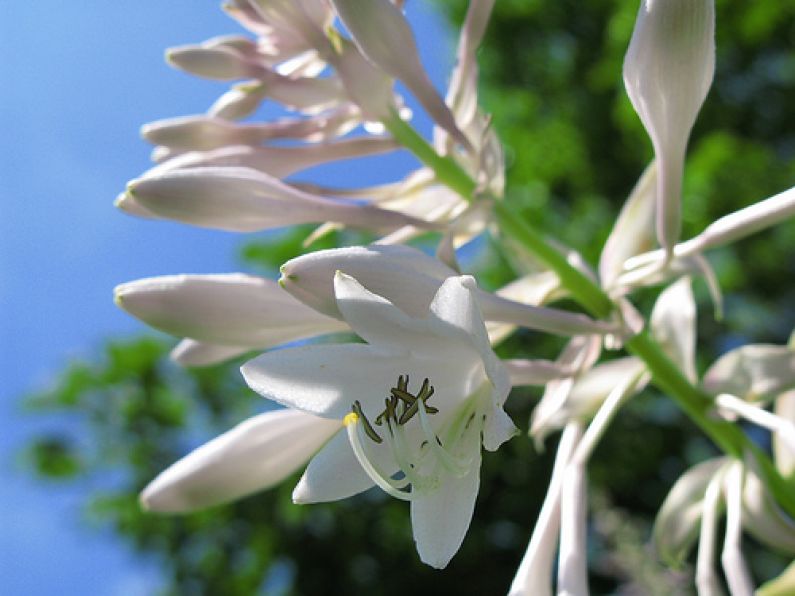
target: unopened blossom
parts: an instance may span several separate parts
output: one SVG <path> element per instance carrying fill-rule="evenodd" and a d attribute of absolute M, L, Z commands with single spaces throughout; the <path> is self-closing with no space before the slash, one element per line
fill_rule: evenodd
<path fill-rule="evenodd" d="M 255 416 L 200 447 L 175 463 L 158 475 L 142 492 L 140 500 L 145 509 L 162 513 L 185 513 L 225 503 L 277 485 L 303 466 L 340 428 L 340 422 L 318 417 L 295 410 L 280 409 Z"/>
<path fill-rule="evenodd" d="M 115 301 L 121 308 L 154 328 L 187 340 L 179 345 L 172 355 L 178 362 L 188 365 L 205 365 L 226 359 L 251 350 L 260 350 L 310 337 L 347 330 L 347 324 L 321 314 L 296 300 L 275 282 L 261 277 L 239 274 L 217 275 L 176 275 L 142 279 L 119 285 L 114 291 Z"/>
<path fill-rule="evenodd" d="M 656 221 L 658 241 L 669 256 L 679 238 L 681 225 L 681 190 L 685 151 L 692 126 L 711 85 L 714 74 L 715 51 L 714 30 L 714 0 L 642 0 L 629 48 L 626 55 L 623 72 L 626 90 L 653 143 L 658 169 Z"/>
<path fill-rule="evenodd" d="M 334 274 L 339 270 L 350 274 L 371 291 L 389 297 L 394 304 L 405 312 L 416 316 L 425 311 L 444 280 L 457 274 L 452 268 L 416 249 L 400 245 L 371 245 L 366 247 L 354 247 L 317 251 L 292 259 L 282 266 L 280 284 L 298 299 L 318 311 L 333 317 L 340 317 L 334 290 Z M 591 319 L 584 315 L 551 308 L 523 304 L 476 288 L 473 293 L 486 320 L 503 322 L 566 335 L 585 333 L 606 333 L 612 329 L 609 324 Z"/>
<path fill-rule="evenodd" d="M 119 206 L 124 209 L 126 202 L 134 203 L 157 217 L 174 220 L 198 226 L 238 232 L 251 232 L 297 224 L 330 221 L 343 223 L 357 228 L 388 230 L 409 224 L 430 229 L 433 225 L 399 213 L 372 206 L 334 200 L 302 191 L 260 171 L 243 167 L 198 167 L 194 168 L 161 171 L 130 182 L 126 193 Z"/>
<path fill-rule="evenodd" d="M 459 129 L 451 112 L 434 87 L 420 61 L 415 39 L 410 27 L 399 9 L 389 0 L 373 0 L 364 3 L 353 0 L 331 0 L 344 25 L 350 31 L 354 41 L 367 59 L 385 72 L 403 82 L 437 123 L 451 134 L 457 141 L 465 146 L 469 146 L 469 142 Z"/>
<path fill-rule="evenodd" d="M 434 567 L 444 567 L 460 546 L 470 522 L 478 489 L 481 445 L 492 451 L 515 433 L 515 427 L 501 408 L 510 388 L 507 373 L 490 348 L 486 331 L 473 295 L 474 281 L 467 276 L 449 278 L 442 284 L 423 317 L 413 318 L 384 298 L 365 289 L 353 278 L 339 272 L 334 280 L 337 303 L 348 325 L 368 343 L 298 347 L 267 353 L 246 364 L 242 370 L 247 383 L 261 395 L 291 408 L 340 422 L 345 426 L 313 458 L 293 494 L 298 503 L 321 502 L 342 499 L 377 485 L 392 496 L 410 502 L 414 536 L 421 559 Z"/>

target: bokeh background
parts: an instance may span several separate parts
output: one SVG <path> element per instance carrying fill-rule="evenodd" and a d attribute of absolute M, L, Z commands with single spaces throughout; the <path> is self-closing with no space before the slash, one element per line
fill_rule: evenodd
<path fill-rule="evenodd" d="M 132 218 L 113 210 L 112 200 L 126 182 L 148 167 L 148 148 L 136 135 L 140 125 L 153 119 L 203 112 L 224 88 L 172 71 L 162 63 L 163 48 L 240 30 L 211 2 L 145 0 L 134 3 L 0 3 L 0 112 L 4 126 L 0 164 L 0 425 L 0 594 L 291 594 L 504 593 L 520 560 L 546 486 L 556 438 L 539 454 L 523 435 L 485 459 L 475 520 L 463 548 L 444 574 L 422 566 L 414 553 L 406 507 L 374 491 L 338 504 L 299 507 L 289 504 L 291 485 L 199 514 L 169 519 L 140 513 L 135 495 L 157 472 L 196 445 L 267 405 L 242 385 L 235 364 L 185 373 L 166 361 L 173 340 L 147 331 L 112 305 L 111 290 L 117 283 L 152 275 L 242 270 L 272 275 L 280 263 L 299 252 L 306 230 L 242 236 Z M 617 211 L 651 155 L 650 145 L 623 92 L 620 71 L 638 0 L 499 0 L 481 57 L 482 99 L 507 147 L 510 200 L 520 204 L 528 217 L 595 261 Z M 717 78 L 692 137 L 685 181 L 685 235 L 697 234 L 710 220 L 795 184 L 795 4 L 793 0 L 718 0 Z M 625 409 L 596 453 L 591 469 L 590 559 L 594 593 L 686 594 L 690 568 L 669 572 L 655 560 L 648 543 L 650 523 L 668 488 L 683 470 L 715 452 L 664 397 L 649 390 Z M 795 324 L 795 228 L 791 222 L 710 255 L 726 296 L 726 318 L 716 322 L 703 282 L 698 284 L 701 371 L 723 351 L 745 342 L 784 342 Z M 451 67 L 455 40 L 452 31 L 463 15 L 464 2 L 412 0 L 406 4 L 432 78 L 442 89 Z M 396 177 L 413 166 L 410 156 L 400 155 L 313 173 L 331 184 L 362 185 Z M 466 254 L 465 264 L 489 288 L 509 280 L 520 265 L 487 237 Z M 502 354 L 553 357 L 561 342 L 523 331 L 502 346 Z M 759 549 L 749 540 L 747 546 L 757 581 L 773 576 L 787 560 Z M 516 391 L 508 408 L 523 430 L 538 391 Z M 350 244 L 367 238 L 346 235 L 328 240 Z M 647 306 L 657 293 L 651 289 L 636 298 Z"/>

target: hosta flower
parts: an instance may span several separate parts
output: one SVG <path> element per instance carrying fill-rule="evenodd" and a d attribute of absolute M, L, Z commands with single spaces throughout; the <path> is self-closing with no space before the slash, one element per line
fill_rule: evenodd
<path fill-rule="evenodd" d="M 492 451 L 514 434 L 516 428 L 501 408 L 510 388 L 507 372 L 493 353 L 474 296 L 474 281 L 468 276 L 450 278 L 442 284 L 423 317 L 411 317 L 386 299 L 367 290 L 351 277 L 339 272 L 334 281 L 337 303 L 345 321 L 368 343 L 298 347 L 267 353 L 246 364 L 242 370 L 248 385 L 265 397 L 308 414 L 339 421 L 344 429 L 331 439 L 312 460 L 294 492 L 294 500 L 300 503 L 329 501 L 347 497 L 377 485 L 392 496 L 410 502 L 414 536 L 421 559 L 434 567 L 444 567 L 460 546 L 471 519 L 478 489 L 481 445 Z"/>

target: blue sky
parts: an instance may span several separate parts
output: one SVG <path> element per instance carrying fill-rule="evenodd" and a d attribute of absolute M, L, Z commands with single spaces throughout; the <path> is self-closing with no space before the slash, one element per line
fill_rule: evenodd
<path fill-rule="evenodd" d="M 72 358 L 96 354 L 104 338 L 143 331 L 142 326 L 114 307 L 111 294 L 115 284 L 141 277 L 182 272 L 219 272 L 236 270 L 235 252 L 242 239 L 238 235 L 134 219 L 114 210 L 111 202 L 126 182 L 148 168 L 149 146 L 137 137 L 141 124 L 160 118 L 203 112 L 224 89 L 222 84 L 197 79 L 167 68 L 162 59 L 164 48 L 240 31 L 213 2 L 190 0 L 140 0 L 136 2 L 92 2 L 81 5 L 53 2 L 0 2 L 0 112 L 4 128 L 0 166 L 0 518 L 0 594 L 123 595 L 150 594 L 159 583 L 156 563 L 135 557 L 106 530 L 88 527 L 80 512 L 88 487 L 45 485 L 27 478 L 15 460 L 26 437 L 39 428 L 65 423 L 20 413 L 19 398 L 24 392 L 47 387 L 59 369 Z M 410 17 L 425 43 L 421 49 L 433 79 L 440 85 L 446 78 L 453 54 L 438 17 L 419 1 L 410 5 Z M 370 175 L 383 178 L 411 166 L 408 157 L 397 157 Z"/>

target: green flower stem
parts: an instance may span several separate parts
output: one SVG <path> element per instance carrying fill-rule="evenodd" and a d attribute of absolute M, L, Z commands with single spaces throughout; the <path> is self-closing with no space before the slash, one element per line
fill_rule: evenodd
<path fill-rule="evenodd" d="M 738 426 L 713 417 L 714 405 L 712 398 L 688 380 L 664 352 L 646 329 L 624 343 L 626 350 L 644 361 L 656 386 L 671 397 L 694 422 L 728 455 L 739 460 L 749 454 L 758 464 L 757 471 L 776 500 L 789 515 L 795 518 L 795 496 L 766 453 L 751 442 Z M 494 208 L 501 229 L 520 242 L 559 277 L 561 283 L 578 302 L 595 317 L 606 318 L 614 311 L 613 301 L 595 282 L 567 262 L 566 258 L 556 249 L 515 210 L 503 201 L 495 201 Z M 439 155 L 414 129 L 396 115 L 383 123 L 392 136 L 435 172 L 437 179 L 468 200 L 472 200 L 476 184 L 452 159 Z"/>
<path fill-rule="evenodd" d="M 495 201 L 494 209 L 499 223 L 500 229 L 517 240 L 558 275 L 562 285 L 569 291 L 571 295 L 593 315 L 599 318 L 607 318 L 613 310 L 614 305 L 610 299 L 593 280 L 567 262 L 565 256 L 547 242 L 543 235 L 525 222 L 521 215 L 508 206 L 504 201 Z"/>
<path fill-rule="evenodd" d="M 456 192 L 468 201 L 472 200 L 476 185 L 454 160 L 449 157 L 439 155 L 432 146 L 427 143 L 424 138 L 415 131 L 413 127 L 400 118 L 397 114 L 393 113 L 392 117 L 381 122 L 397 141 L 412 152 L 422 162 L 433 170 L 438 180 Z"/>

